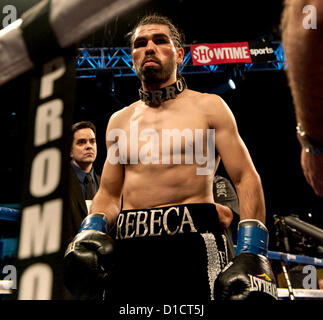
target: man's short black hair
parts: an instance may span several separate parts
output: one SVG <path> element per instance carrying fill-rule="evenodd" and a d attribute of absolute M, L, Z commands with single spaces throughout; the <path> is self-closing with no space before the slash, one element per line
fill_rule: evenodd
<path fill-rule="evenodd" d="M 95 135 L 96 135 L 96 127 L 92 122 L 88 121 L 81 121 L 72 125 L 71 132 L 72 130 L 72 136 L 74 139 L 74 133 L 79 130 L 81 129 L 88 128 L 92 129 Z"/>

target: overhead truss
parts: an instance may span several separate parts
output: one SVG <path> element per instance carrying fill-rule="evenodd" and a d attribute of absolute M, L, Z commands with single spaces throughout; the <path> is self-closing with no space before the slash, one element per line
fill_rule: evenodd
<path fill-rule="evenodd" d="M 77 78 L 91 78 L 96 77 L 97 70 L 104 69 L 110 71 L 114 77 L 128 77 L 135 76 L 136 73 L 132 66 L 131 53 L 130 47 L 113 47 L 109 48 L 103 47 L 98 48 L 79 48 L 77 58 Z M 281 42 L 272 42 L 276 59 L 277 60 L 265 63 L 239 63 L 239 67 L 242 72 L 276 70 L 280 70 L 285 68 L 285 61 Z M 187 44 L 184 48 L 184 58 L 180 70 L 180 74 L 193 74 L 208 73 L 225 72 L 227 64 L 209 65 L 205 65 L 199 66 L 193 65 L 190 48 Z"/>

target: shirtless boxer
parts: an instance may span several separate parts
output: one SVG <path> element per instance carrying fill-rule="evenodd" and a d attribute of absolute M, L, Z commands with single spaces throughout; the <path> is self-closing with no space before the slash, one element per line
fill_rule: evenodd
<path fill-rule="evenodd" d="M 79 232 L 65 253 L 66 285 L 74 293 L 86 297 L 103 287 L 107 287 L 106 293 L 109 299 L 194 299 L 242 299 L 258 294 L 267 297 L 276 297 L 274 278 L 266 256 L 267 250 L 268 234 L 265 224 L 265 206 L 261 182 L 246 147 L 239 135 L 234 117 L 225 102 L 217 95 L 204 94 L 188 89 L 184 79 L 177 73 L 184 56 L 180 34 L 167 18 L 153 15 L 145 18 L 133 29 L 131 40 L 133 65 L 142 84 L 139 91 L 141 99 L 112 115 L 107 126 L 107 145 L 108 155 L 103 169 L 100 187 L 93 201 L 90 214 L 84 221 Z M 221 159 L 237 190 L 240 206 L 239 240 L 235 258 L 228 256 L 227 244 L 217 211 L 222 209 L 214 203 L 212 188 L 214 173 Z M 174 140 L 170 140 L 170 157 L 165 156 L 165 130 L 169 132 L 174 129 L 192 134 L 188 142 L 184 139 L 176 147 Z M 203 155 L 207 157 L 208 147 L 214 145 L 208 163 L 199 161 L 197 155 L 186 158 L 191 146 L 195 151 L 203 145 Z M 203 132 L 203 139 L 199 145 L 196 128 Z M 121 209 L 121 196 L 124 200 Z"/>

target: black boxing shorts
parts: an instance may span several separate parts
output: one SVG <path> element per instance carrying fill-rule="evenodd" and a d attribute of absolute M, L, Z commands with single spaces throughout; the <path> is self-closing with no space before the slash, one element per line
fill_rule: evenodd
<path fill-rule="evenodd" d="M 220 227 L 216 205 L 207 203 L 177 205 L 147 209 L 128 210 L 120 212 L 115 226 L 114 237 L 116 242 L 115 251 L 116 256 L 114 269 L 111 275 L 111 282 L 106 291 L 106 301 L 140 302 L 181 301 L 206 301 L 214 299 L 213 284 L 218 274 L 233 257 L 233 250 L 232 241 L 228 241 L 225 231 Z"/>

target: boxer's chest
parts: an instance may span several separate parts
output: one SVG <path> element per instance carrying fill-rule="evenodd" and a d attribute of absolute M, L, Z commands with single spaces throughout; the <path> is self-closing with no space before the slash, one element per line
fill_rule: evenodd
<path fill-rule="evenodd" d="M 161 161 L 166 163 L 175 156 L 183 155 L 185 154 L 188 158 L 192 156 L 197 146 L 201 149 L 205 148 L 208 135 L 207 121 L 199 112 L 192 107 L 188 108 L 182 108 L 173 108 L 170 110 L 161 110 L 151 109 L 135 112 L 125 128 L 125 132 L 127 141 L 127 158 L 140 159 L 144 162 L 160 163 Z"/>

